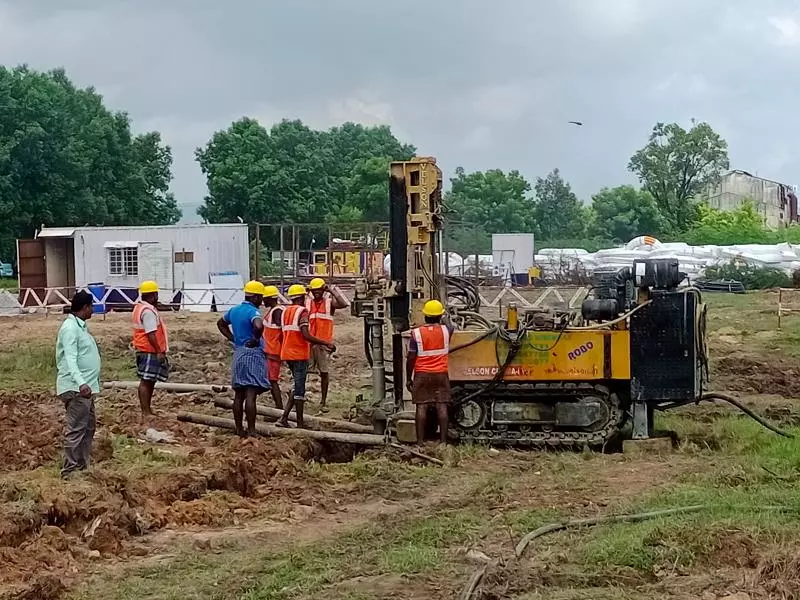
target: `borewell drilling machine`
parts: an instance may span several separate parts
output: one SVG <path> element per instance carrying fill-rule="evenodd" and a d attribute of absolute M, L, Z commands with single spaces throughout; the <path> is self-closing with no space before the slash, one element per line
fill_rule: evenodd
<path fill-rule="evenodd" d="M 438 299 L 447 306 L 447 318 L 454 329 L 450 343 L 449 370 L 452 392 L 450 435 L 456 439 L 494 444 L 539 447 L 603 447 L 630 426 L 632 438 L 643 439 L 652 436 L 654 412 L 700 401 L 708 375 L 705 333 L 706 309 L 697 290 L 690 286 L 678 287 L 686 277 L 679 272 L 677 259 L 641 259 L 622 269 L 596 270 L 589 294 L 578 311 L 554 309 L 520 310 L 509 304 L 505 318 L 495 322 L 480 313 L 480 295 L 471 281 L 448 274 L 443 244 L 442 173 L 433 157 L 420 157 L 390 164 L 390 274 L 358 281 L 352 313 L 364 319 L 365 350 L 372 369 L 374 419 L 377 427 L 404 442 L 416 442 L 413 409 L 403 390 L 405 336 L 412 328 L 423 324 L 422 306 L 427 299 Z M 391 331 L 390 359 L 385 361 L 384 330 L 387 322 Z"/>

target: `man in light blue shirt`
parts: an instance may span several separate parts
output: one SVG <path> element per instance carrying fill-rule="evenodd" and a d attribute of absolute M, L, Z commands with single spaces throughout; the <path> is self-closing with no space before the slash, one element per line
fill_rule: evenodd
<path fill-rule="evenodd" d="M 100 388 L 100 380 L 101 360 L 96 342 L 88 330 L 86 322 L 91 318 L 93 297 L 89 292 L 80 291 L 72 298 L 70 312 L 60 328 L 56 344 L 57 387 L 57 395 L 64 403 L 66 411 L 66 423 L 64 443 L 65 458 L 61 474 L 65 478 L 77 470 L 84 470 L 89 466 L 93 439 L 96 425 L 94 399 Z"/>

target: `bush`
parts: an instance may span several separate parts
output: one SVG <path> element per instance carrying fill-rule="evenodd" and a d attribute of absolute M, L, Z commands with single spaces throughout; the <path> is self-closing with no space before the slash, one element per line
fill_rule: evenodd
<path fill-rule="evenodd" d="M 745 288 L 750 290 L 783 287 L 793 287 L 792 279 L 779 269 L 758 267 L 733 261 L 727 264 L 716 267 L 711 267 L 706 270 L 706 278 L 711 279 L 731 279 L 742 282 Z"/>

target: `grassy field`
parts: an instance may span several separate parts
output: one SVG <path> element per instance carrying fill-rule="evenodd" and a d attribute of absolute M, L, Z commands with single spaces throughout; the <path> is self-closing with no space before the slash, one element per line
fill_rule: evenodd
<path fill-rule="evenodd" d="M 452 485 L 462 489 L 458 501 L 443 505 L 435 502 L 305 542 L 294 543 L 289 539 L 263 549 L 255 539 L 232 538 L 212 553 L 184 545 L 167 563 L 101 574 L 76 591 L 73 598 L 163 599 L 202 598 L 254 600 L 325 597 L 338 599 L 423 598 L 437 584 L 444 597 L 453 597 L 470 573 L 463 554 L 473 548 L 501 561 L 487 577 L 487 591 L 507 588 L 519 590 L 506 596 L 476 596 L 518 598 L 672 598 L 691 576 L 710 571 L 708 586 L 723 580 L 723 587 L 743 569 L 755 570 L 772 593 L 800 583 L 794 546 L 800 537 L 800 503 L 795 488 L 800 472 L 796 442 L 768 434 L 756 424 L 732 415 L 713 420 L 714 450 L 691 443 L 682 444 L 673 459 L 680 474 L 657 491 L 604 503 L 590 512 L 614 514 L 696 505 L 708 507 L 699 513 L 671 516 L 635 524 L 612 524 L 558 533 L 538 540 L 520 561 L 513 556 L 513 546 L 525 532 L 550 522 L 585 514 L 588 507 L 531 506 L 521 494 L 536 472 L 504 463 L 498 473 L 469 474 Z M 548 454 L 535 456 L 535 469 L 570 498 L 575 476 L 608 467 L 609 458 L 598 455 Z M 708 425 L 682 415 L 672 415 L 661 423 L 692 439 Z M 358 461 L 348 466 L 329 466 L 329 471 L 347 471 L 350 478 L 369 478 L 369 461 Z M 397 489 L 411 488 L 420 473 L 407 472 L 395 477 Z M 422 467 L 434 488 L 451 475 Z M 486 448 L 460 449 L 461 453 L 485 458 Z M 685 470 L 688 463 L 703 469 Z M 191 593 L 184 585 L 191 580 Z"/>
<path fill-rule="evenodd" d="M 800 585 L 800 500 L 795 492 L 800 476 L 800 450 L 796 439 L 780 437 L 724 406 L 690 407 L 658 416 L 658 428 L 674 431 L 681 442 L 668 454 L 619 454 L 500 451 L 477 445 L 425 449 L 445 461 L 444 468 L 413 460 L 396 452 L 372 451 L 343 463 L 308 460 L 280 442 L 259 440 L 245 443 L 198 428 L 176 430 L 177 444 L 166 447 L 140 442 L 143 425 L 130 419 L 133 400 L 119 394 L 105 399 L 100 412 L 103 428 L 111 430 L 112 457 L 95 468 L 104 492 L 96 501 L 83 482 L 64 484 L 57 479 L 58 456 L 52 454 L 36 469 L 0 473 L 0 498 L 11 498 L 4 507 L 29 502 L 43 492 L 90 506 L 81 526 L 97 515 L 134 514 L 160 524 L 145 535 L 126 536 L 114 554 L 67 563 L 76 569 L 61 597 L 87 599 L 344 600 L 458 598 L 483 555 L 492 561 L 473 599 L 549 600 L 722 598 L 743 591 L 752 598 L 796 598 Z M 781 426 L 799 436 L 800 412 L 795 405 L 795 373 L 800 374 L 800 317 L 788 316 L 777 330 L 777 297 L 774 293 L 708 296 L 713 389 L 738 391 L 752 408 L 779 420 Z M 53 378 L 52 348 L 46 342 L 58 322 L 19 325 L 11 344 L 0 352 L 0 389 L 30 390 Z M 179 352 L 176 361 L 183 381 L 219 381 L 226 369 L 211 323 L 195 318 L 170 323 Z M 702 504 L 703 510 L 629 524 L 604 524 L 552 533 L 534 541 L 522 557 L 516 558 L 513 546 L 529 531 L 553 521 L 665 509 Z M 346 354 L 339 362 L 333 412 L 346 412 L 365 372 L 358 354 L 358 322 L 350 322 L 341 330 Z M 124 321 L 93 321 L 110 379 L 131 376 Z M 205 410 L 202 397 L 159 397 L 157 404 L 170 410 Z M 23 550 L 37 574 L 50 572 L 47 555 Z M 223 474 L 238 481 L 234 487 L 208 483 L 196 494 L 197 480 L 216 482 Z M 169 498 L 172 481 L 185 481 L 175 500 Z M 69 543 L 75 557 L 84 541 Z M 156 427 L 175 429 L 165 417 Z"/>

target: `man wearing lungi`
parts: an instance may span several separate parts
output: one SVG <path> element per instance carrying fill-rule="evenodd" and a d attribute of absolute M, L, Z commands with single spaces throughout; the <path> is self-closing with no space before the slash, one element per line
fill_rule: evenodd
<path fill-rule="evenodd" d="M 136 353 L 136 367 L 139 380 L 138 397 L 143 417 L 148 417 L 152 415 L 151 403 L 156 382 L 166 382 L 169 376 L 170 366 L 167 355 L 169 349 L 167 329 L 158 312 L 159 286 L 155 281 L 143 281 L 139 287 L 140 299 L 135 305 L 132 313 L 133 343 Z"/>
<path fill-rule="evenodd" d="M 412 401 L 415 406 L 415 423 L 417 443 L 424 443 L 429 409 L 435 409 L 439 427 L 439 436 L 442 443 L 446 442 L 449 422 L 448 412 L 450 403 L 449 355 L 450 329 L 441 322 L 445 311 L 442 303 L 437 300 L 429 300 L 423 307 L 425 325 L 412 330 L 409 345 L 406 364 L 407 386 L 412 395 Z"/>
<path fill-rule="evenodd" d="M 245 299 L 242 303 L 229 309 L 217 322 L 218 329 L 234 346 L 234 356 L 232 366 L 232 387 L 234 391 L 234 399 L 233 412 L 237 435 L 244 437 L 255 435 L 256 413 L 256 397 L 270 389 L 270 384 L 267 378 L 266 357 L 263 348 L 263 323 L 260 311 L 265 285 L 257 281 L 249 281 L 244 288 Z M 243 412 L 247 419 L 247 433 L 243 428 Z"/>

